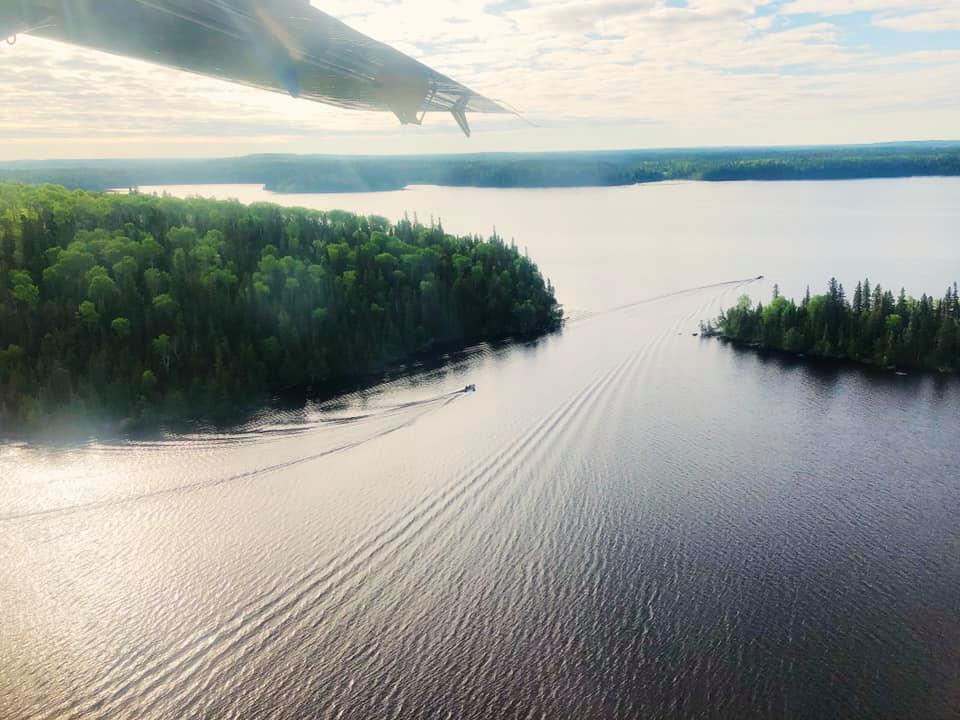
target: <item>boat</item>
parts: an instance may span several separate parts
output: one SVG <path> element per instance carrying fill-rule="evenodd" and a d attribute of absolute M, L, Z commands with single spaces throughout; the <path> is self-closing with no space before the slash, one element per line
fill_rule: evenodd
<path fill-rule="evenodd" d="M 475 384 L 467 384 L 464 389 L 463 392 L 467 393 L 476 391 L 476 387 Z"/>

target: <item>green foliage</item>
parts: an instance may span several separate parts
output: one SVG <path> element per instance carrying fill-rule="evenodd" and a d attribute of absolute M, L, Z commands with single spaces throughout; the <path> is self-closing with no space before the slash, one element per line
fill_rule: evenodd
<path fill-rule="evenodd" d="M 92 278 L 88 289 L 88 295 L 97 305 L 104 306 L 116 299 L 120 294 L 117 285 L 114 280 L 106 275 L 104 269 L 104 274 L 98 275 Z"/>
<path fill-rule="evenodd" d="M 153 308 L 159 312 L 162 316 L 172 317 L 176 311 L 178 306 L 176 300 L 169 294 L 165 293 L 154 297 L 152 302 Z"/>
<path fill-rule="evenodd" d="M 902 289 L 897 299 L 879 285 L 872 286 L 868 280 L 858 284 L 851 301 L 847 300 L 842 284 L 831 278 L 826 294 L 805 298 L 800 305 L 778 296 L 767 306 L 754 306 L 745 295 L 736 306 L 723 313 L 717 321 L 704 327 L 705 334 L 716 334 L 732 340 L 764 348 L 858 361 L 873 365 L 960 372 L 960 297 L 955 283 L 939 301 L 924 294 L 919 300 L 908 297 Z"/>
<path fill-rule="evenodd" d="M 81 322 L 90 327 L 94 327 L 99 321 L 101 315 L 97 312 L 96 305 L 92 302 L 88 300 L 80 303 L 78 307 L 77 317 Z"/>
<path fill-rule="evenodd" d="M 0 349 L 0 412 L 0 421 L 21 421 L 76 403 L 120 415 L 136 414 L 155 404 L 162 411 L 201 412 L 206 403 L 245 402 L 259 393 L 373 371 L 436 343 L 456 343 L 543 332 L 557 327 L 562 317 L 552 290 L 533 263 L 499 238 L 456 237 L 406 220 L 393 226 L 381 218 L 227 202 L 72 192 L 57 186 L 0 185 Z"/>
<path fill-rule="evenodd" d="M 148 396 L 153 392 L 157 385 L 157 378 L 153 371 L 148 369 L 144 371 L 141 376 L 141 388 L 144 394 Z"/>
<path fill-rule="evenodd" d="M 16 270 L 11 272 L 12 294 L 15 300 L 30 308 L 35 308 L 39 300 L 39 289 L 33 282 L 30 274 L 24 271 Z"/>
<path fill-rule="evenodd" d="M 129 337 L 131 333 L 131 324 L 128 318 L 122 317 L 116 317 L 111 323 L 111 328 L 116 335 L 123 338 Z"/>

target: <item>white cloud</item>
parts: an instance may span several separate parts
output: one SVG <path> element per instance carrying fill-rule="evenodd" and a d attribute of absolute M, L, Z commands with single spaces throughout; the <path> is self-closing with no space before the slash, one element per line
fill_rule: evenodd
<path fill-rule="evenodd" d="M 519 108 L 539 129 L 509 117 L 471 118 L 477 132 L 470 142 L 460 137 L 451 118 L 429 116 L 425 128 L 399 128 L 391 114 L 349 112 L 30 38 L 0 49 L 0 72 L 4 85 L 4 102 L 0 107 L 0 155 L 103 154 L 219 154 L 266 151 L 339 152 L 425 151 L 621 146 L 844 141 L 955 136 L 960 125 L 960 101 L 951 89 L 960 86 L 960 49 L 888 53 L 849 41 L 830 16 L 871 11 L 874 24 L 900 31 L 960 28 L 959 7 L 914 0 L 797 0 L 782 7 L 778 15 L 757 13 L 767 0 L 691 0 L 686 7 L 669 6 L 662 0 L 530 0 L 528 7 L 489 12 L 490 0 L 449 0 L 439 13 L 434 0 L 359 1 L 329 0 L 321 8 L 476 89 Z M 818 22 L 775 30 L 800 12 L 822 15 Z"/>
<path fill-rule="evenodd" d="M 877 26 L 907 32 L 960 32 L 960 4 L 955 0 L 861 0 L 794 0 L 784 8 L 784 13 L 793 14 L 811 13 L 830 16 L 845 15 L 861 12 L 872 13 L 872 23 Z"/>
<path fill-rule="evenodd" d="M 960 6 L 921 10 L 907 13 L 889 13 L 881 14 L 873 20 L 875 25 L 902 31 L 914 32 L 918 31 L 935 32 L 955 32 L 960 31 Z"/>

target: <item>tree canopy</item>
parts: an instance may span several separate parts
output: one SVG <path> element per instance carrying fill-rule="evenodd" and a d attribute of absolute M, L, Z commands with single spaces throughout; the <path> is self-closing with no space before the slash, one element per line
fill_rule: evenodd
<path fill-rule="evenodd" d="M 393 225 L 384 218 L 235 202 L 69 191 L 62 187 L 0 184 L 0 423 L 24 422 L 72 405 L 126 417 L 156 408 L 183 415 L 214 405 L 236 405 L 268 391 L 370 372 L 438 343 L 456 343 L 541 333 L 558 327 L 562 315 L 551 287 L 533 262 L 500 238 L 454 237 L 437 225 L 429 227 L 406 219 Z"/>

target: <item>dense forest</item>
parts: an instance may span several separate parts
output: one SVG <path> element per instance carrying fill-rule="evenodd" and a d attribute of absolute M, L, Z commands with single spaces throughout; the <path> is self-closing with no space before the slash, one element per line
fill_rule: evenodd
<path fill-rule="evenodd" d="M 562 317 L 552 288 L 532 261 L 499 238 L 453 237 L 439 225 L 428 227 L 406 219 L 394 225 L 383 218 L 209 200 L 69 191 L 63 187 L 0 184 L 0 426 L 36 421 L 64 409 L 93 411 L 123 418 L 155 414 L 186 415 L 239 405 L 259 393 L 372 371 L 436 344 L 538 334 L 557 327 Z"/>
<path fill-rule="evenodd" d="M 361 156 L 258 155 L 238 158 L 179 160 L 45 161 L 0 163 L 0 179 L 21 182 L 51 182 L 84 189 L 124 188 L 145 185 L 223 183 L 259 184 L 277 192 L 350 192 L 395 190 L 414 184 L 508 188 L 595 186 L 614 186 L 672 180 L 730 181 L 735 180 L 811 180 L 960 175 L 960 143 L 895 143 L 875 145 L 785 148 L 664 150 L 377 157 Z"/>
<path fill-rule="evenodd" d="M 879 366 L 951 372 L 960 371 L 960 298 L 956 283 L 938 300 L 925 294 L 918 300 L 907 296 L 902 288 L 896 297 L 878 284 L 871 286 L 869 280 L 858 282 L 851 299 L 837 279 L 831 279 L 826 294 L 810 297 L 809 289 L 800 304 L 782 297 L 776 288 L 771 303 L 753 305 L 748 297 L 742 296 L 737 306 L 724 312 L 715 322 L 703 326 L 703 336 L 718 336 L 757 347 L 828 358 L 845 359 Z"/>

